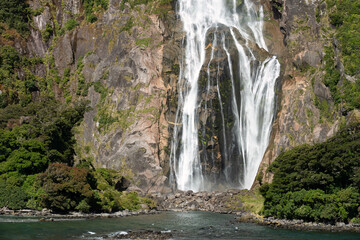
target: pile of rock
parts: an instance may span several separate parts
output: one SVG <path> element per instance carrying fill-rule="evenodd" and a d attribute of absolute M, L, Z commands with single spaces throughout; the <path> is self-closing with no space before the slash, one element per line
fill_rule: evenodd
<path fill-rule="evenodd" d="M 153 195 L 149 197 L 153 198 L 157 202 L 159 211 L 160 210 L 189 211 L 194 211 L 198 210 L 203 211 L 207 211 L 224 213 L 241 212 L 242 206 L 240 202 L 235 206 L 231 200 L 232 197 L 240 193 L 242 190 L 229 190 L 225 192 L 199 192 L 195 193 L 191 191 L 179 191 L 166 195 Z"/>

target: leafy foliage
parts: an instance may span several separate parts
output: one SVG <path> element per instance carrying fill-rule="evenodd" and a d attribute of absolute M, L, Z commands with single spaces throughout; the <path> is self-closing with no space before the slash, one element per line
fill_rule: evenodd
<path fill-rule="evenodd" d="M 78 206 L 83 212 L 91 209 L 86 207 L 94 200 L 94 194 L 89 183 L 92 182 L 91 177 L 88 170 L 83 168 L 70 167 L 62 163 L 52 163 L 46 171 L 38 176 L 40 187 L 44 189 L 44 193 L 41 197 L 41 201 L 43 206 L 57 211 L 64 212 L 71 210 L 75 210 Z"/>
<path fill-rule="evenodd" d="M 72 18 L 73 19 L 69 19 L 65 24 L 65 29 L 69 31 L 73 30 L 75 27 L 79 25 L 77 21 L 76 20 Z"/>
<path fill-rule="evenodd" d="M 29 197 L 23 190 L 21 187 L 12 185 L 11 183 L 7 183 L 6 181 L 2 180 L 0 180 L 0 206 L 6 206 L 12 209 L 19 209 L 24 208 Z"/>
<path fill-rule="evenodd" d="M 93 13 L 96 12 L 96 9 L 108 10 L 108 0 L 82 0 L 85 10 L 85 14 L 87 22 L 92 23 L 97 21 L 97 16 Z"/>
<path fill-rule="evenodd" d="M 17 30 L 20 34 L 25 35 L 29 33 L 28 22 L 30 18 L 31 12 L 29 6 L 26 2 L 25 0 L 1 0 L 0 3 L 0 22 L 5 23 L 11 28 L 13 28 Z"/>
<path fill-rule="evenodd" d="M 349 221 L 353 218 L 360 216 L 359 210 L 360 198 L 360 125 L 354 125 L 343 129 L 334 137 L 323 143 L 312 146 L 308 145 L 303 145 L 281 154 L 279 156 L 270 167 L 269 170 L 274 173 L 274 178 L 272 184 L 264 184 L 260 190 L 265 199 L 264 208 L 263 212 L 267 216 L 273 216 L 290 219 L 294 218 L 312 221 L 334 222 L 339 221 Z"/>
<path fill-rule="evenodd" d="M 37 186 L 35 178 L 37 174 L 45 171 L 51 162 L 60 162 L 72 165 L 73 163 L 75 141 L 72 130 L 75 125 L 81 120 L 86 109 L 87 102 L 80 102 L 72 106 L 65 106 L 52 99 L 44 99 L 44 101 L 37 103 L 34 102 L 24 107 L 17 105 L 10 105 L 4 109 L 0 109 L 0 151 L 0 192 L 2 196 L 0 200 L 0 206 L 7 206 L 14 209 L 26 207 L 39 208 L 40 191 Z"/>
<path fill-rule="evenodd" d="M 38 57 L 28 58 L 20 56 L 17 50 L 11 46 L 5 45 L 0 47 L 0 85 L 2 93 L 0 95 L 0 108 L 6 107 L 7 105 L 19 103 L 24 106 L 32 101 L 31 93 L 39 90 L 39 81 L 42 80 L 39 76 L 35 76 L 29 69 L 42 63 L 42 59 Z M 21 80 L 18 73 L 20 69 L 23 70 L 23 76 Z"/>
<path fill-rule="evenodd" d="M 151 200 L 139 197 L 136 193 L 118 191 L 117 184 L 125 178 L 114 170 L 102 169 L 94 170 L 91 164 L 82 163 L 77 167 L 71 167 L 74 163 L 74 147 L 75 141 L 72 128 L 78 124 L 87 108 L 87 102 L 80 102 L 72 106 L 63 105 L 51 99 L 38 103 L 31 103 L 25 107 L 17 105 L 12 105 L 0 110 L 0 126 L 3 128 L 0 133 L 0 207 L 6 206 L 15 209 L 27 207 L 36 209 L 44 207 L 60 212 L 66 212 L 72 210 L 78 210 L 83 212 L 96 211 L 105 211 L 110 212 L 125 209 L 135 210 L 139 209 L 142 202 L 152 206 L 156 206 Z M 15 125 L 8 129 L 6 128 L 13 119 L 22 118 L 23 122 L 16 121 Z"/>
<path fill-rule="evenodd" d="M 360 5 L 359 1 L 347 0 L 327 0 L 329 12 L 329 18 L 330 22 L 336 29 L 335 37 L 339 40 L 339 48 L 341 51 L 341 61 L 343 62 L 346 75 L 353 76 L 354 82 L 350 82 L 345 80 L 343 85 L 339 86 L 340 79 L 345 77 L 341 76 L 334 58 L 334 53 L 333 46 L 325 48 L 326 54 L 324 58 L 325 62 L 325 69 L 326 73 L 324 78 L 324 82 L 330 89 L 336 103 L 340 103 L 342 99 L 347 111 L 360 107 L 360 57 Z"/>

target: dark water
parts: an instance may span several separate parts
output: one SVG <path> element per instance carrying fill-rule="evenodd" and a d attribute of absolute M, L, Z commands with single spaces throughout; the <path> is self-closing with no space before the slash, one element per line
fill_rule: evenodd
<path fill-rule="evenodd" d="M 167 231 L 171 231 L 175 239 L 256 239 L 277 240 L 288 239 L 292 240 L 321 239 L 337 240 L 344 239 L 360 239 L 360 234 L 346 233 L 330 233 L 282 230 L 275 230 L 271 228 L 248 223 L 234 223 L 234 215 L 226 215 L 204 212 L 166 212 L 161 214 L 137 216 L 122 218 L 101 219 L 87 220 L 81 219 L 75 220 L 57 219 L 53 222 L 40 222 L 38 218 L 0 217 L 0 239 L 5 240 L 9 239 L 14 240 L 32 239 L 37 240 L 84 239 L 101 239 L 105 236 L 110 240 L 112 234 L 121 232 L 146 230 Z"/>

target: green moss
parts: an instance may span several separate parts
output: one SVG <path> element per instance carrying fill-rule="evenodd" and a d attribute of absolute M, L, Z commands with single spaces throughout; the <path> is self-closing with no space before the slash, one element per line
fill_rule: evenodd
<path fill-rule="evenodd" d="M 240 193 L 233 196 L 230 199 L 227 203 L 228 207 L 233 208 L 231 209 L 238 210 L 249 211 L 257 214 L 262 210 L 264 202 L 264 198 L 260 193 L 259 188 L 257 188 L 251 191 L 245 190 L 244 190 Z"/>
<path fill-rule="evenodd" d="M 108 93 L 107 89 L 100 83 L 102 82 L 95 82 L 93 83 L 94 87 L 94 90 L 98 93 L 100 93 L 100 104 L 103 104 L 104 103 L 106 96 L 107 98 Z"/>
<path fill-rule="evenodd" d="M 141 38 L 136 40 L 136 45 L 141 47 L 145 47 L 145 48 L 149 47 L 150 43 L 151 45 L 152 39 L 151 37 L 148 38 Z"/>
<path fill-rule="evenodd" d="M 133 17 L 129 17 L 131 18 L 128 18 L 124 26 L 121 27 L 120 32 L 127 31 L 129 34 L 130 32 L 130 31 L 134 25 L 134 21 Z"/>

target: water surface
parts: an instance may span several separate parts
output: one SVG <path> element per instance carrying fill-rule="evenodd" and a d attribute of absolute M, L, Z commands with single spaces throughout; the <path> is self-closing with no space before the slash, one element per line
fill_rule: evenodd
<path fill-rule="evenodd" d="M 46 240 L 81 239 L 110 239 L 113 234 L 121 232 L 148 230 L 165 231 L 171 231 L 175 239 L 255 239 L 278 240 L 287 239 L 291 240 L 318 239 L 338 240 L 347 239 L 360 239 L 360 234 L 299 231 L 281 230 L 249 223 L 238 223 L 234 221 L 234 216 L 207 212 L 165 212 L 160 214 L 125 217 L 126 218 L 94 219 L 89 220 L 83 219 L 72 220 L 62 219 L 57 219 L 53 222 L 40 222 L 38 218 L 10 217 L 0 216 L 0 239 L 5 240 L 22 240 L 27 239 Z"/>

